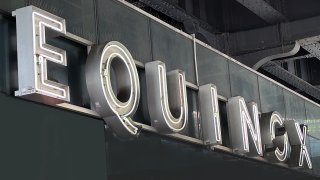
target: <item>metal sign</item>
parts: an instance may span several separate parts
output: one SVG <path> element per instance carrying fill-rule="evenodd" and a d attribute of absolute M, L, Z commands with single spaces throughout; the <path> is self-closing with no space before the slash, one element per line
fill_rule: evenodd
<path fill-rule="evenodd" d="M 107 125 L 119 136 L 127 138 L 137 137 L 140 126 L 132 118 L 138 108 L 140 96 L 140 84 L 136 64 L 127 48 L 119 42 L 112 41 L 101 45 L 92 45 L 87 59 L 86 70 L 86 79 L 87 87 L 91 100 L 92 107 L 104 120 Z M 292 120 L 284 120 L 278 112 L 262 113 L 260 118 L 257 104 L 253 102 L 247 104 L 244 98 L 238 96 L 228 99 L 227 106 L 228 123 L 231 146 L 234 152 L 244 154 L 248 156 L 260 156 L 272 162 L 285 162 L 291 166 L 313 168 L 306 144 L 307 127 Z M 17 20 L 18 62 L 19 89 L 15 95 L 33 100 L 41 101 L 41 97 L 49 97 L 61 101 L 70 101 L 70 95 L 68 84 L 61 84 L 48 80 L 47 73 L 47 60 L 67 67 L 66 51 L 46 44 L 45 28 L 66 35 L 66 29 L 65 20 L 35 7 L 30 6 L 16 10 L 13 14 Z M 179 133 L 184 130 L 188 121 L 188 109 L 185 74 L 182 70 L 167 71 L 164 63 L 160 61 L 153 61 L 145 64 L 148 106 L 152 126 L 161 134 Z M 222 145 L 222 140 L 217 89 L 212 83 L 198 87 L 198 95 L 199 99 L 203 137 L 204 145 Z M 117 83 L 116 87 L 112 85 L 113 80 Z"/>

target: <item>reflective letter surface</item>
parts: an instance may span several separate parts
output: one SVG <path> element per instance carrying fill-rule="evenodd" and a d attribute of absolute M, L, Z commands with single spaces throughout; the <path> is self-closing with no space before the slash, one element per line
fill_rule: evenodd
<path fill-rule="evenodd" d="M 286 162 L 290 156 L 291 149 L 290 146 L 289 142 L 288 135 L 284 127 L 284 124 L 281 115 L 277 112 L 271 112 L 269 113 L 265 113 L 261 115 L 261 131 L 262 141 L 263 145 L 265 145 L 266 152 L 265 153 L 266 158 L 273 162 Z"/>
<path fill-rule="evenodd" d="M 176 70 L 166 73 L 165 63 L 158 61 L 154 61 L 152 62 L 146 63 L 145 67 L 146 71 L 147 89 L 148 102 L 148 106 L 152 124 L 159 132 L 169 133 L 182 131 L 185 127 L 187 122 L 188 113 L 187 98 L 184 71 Z"/>
<path fill-rule="evenodd" d="M 133 58 L 127 49 L 120 43 L 113 41 L 105 45 L 93 46 L 88 57 L 86 67 L 86 81 L 88 90 L 94 110 L 104 119 L 106 123 L 118 136 L 126 138 L 137 135 L 138 129 L 131 117 L 135 112 L 138 106 L 140 95 L 140 87 L 138 73 Z"/>
<path fill-rule="evenodd" d="M 199 94 L 201 122 L 201 126 L 203 133 L 204 143 L 207 145 L 222 144 L 221 130 L 220 123 L 220 119 L 218 102 L 218 98 L 216 86 L 212 84 L 208 84 L 199 87 Z"/>
<path fill-rule="evenodd" d="M 49 80 L 47 76 L 47 60 L 67 67 L 66 53 L 65 51 L 46 43 L 46 28 L 62 34 L 66 34 L 66 29 L 65 20 L 61 18 L 32 6 L 28 6 L 17 10 L 13 12 L 17 20 L 17 39 L 18 61 L 18 67 L 19 89 L 16 93 L 17 96 L 26 96 L 34 94 L 42 96 L 46 96 L 65 101 L 70 101 L 69 86 L 65 85 Z"/>
<path fill-rule="evenodd" d="M 294 120 L 288 120 L 284 122 L 286 129 L 287 129 L 292 151 L 291 154 L 289 161 L 289 165 L 291 166 L 298 167 L 305 167 L 304 161 L 305 162 L 306 162 L 307 167 L 312 170 L 312 164 L 308 150 L 306 146 L 307 134 L 307 126 L 305 125 L 301 125 L 300 127 L 300 124 Z"/>
<path fill-rule="evenodd" d="M 246 153 L 249 155 L 258 155 L 262 156 L 263 155 L 261 142 L 260 127 L 259 121 L 258 108 L 256 103 L 249 103 L 249 111 L 243 98 L 239 96 L 233 98 L 228 99 L 227 106 L 228 119 L 229 133 L 231 139 L 231 143 L 234 150 L 239 152 Z M 250 141 L 250 147 L 248 146 Z M 250 134 L 250 136 L 247 135 Z"/>

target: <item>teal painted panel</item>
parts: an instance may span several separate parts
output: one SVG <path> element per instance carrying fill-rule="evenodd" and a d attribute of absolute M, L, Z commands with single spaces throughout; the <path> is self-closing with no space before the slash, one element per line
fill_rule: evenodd
<path fill-rule="evenodd" d="M 153 60 L 158 60 L 164 62 L 166 65 L 166 70 L 169 71 L 177 69 L 183 70 L 185 72 L 186 80 L 195 84 L 196 84 L 195 74 L 195 70 L 193 52 L 193 41 L 165 26 L 151 19 L 150 24 L 152 44 Z"/>
<path fill-rule="evenodd" d="M 44 180 L 86 180 L 90 179 L 101 180 L 106 180 L 106 152 L 105 143 L 104 126 L 102 121 L 84 116 L 71 112 L 43 105 L 30 102 L 0 94 L 0 157 L 0 179 L 15 180 L 21 179 Z"/>
<path fill-rule="evenodd" d="M 258 79 L 258 75 L 247 69 L 231 61 L 229 61 L 229 72 L 230 76 L 231 92 L 232 97 L 238 96 L 242 96 L 245 100 L 246 102 L 250 102 L 252 101 L 258 104 L 259 110 L 260 108 L 260 101 L 259 92 Z"/>
<path fill-rule="evenodd" d="M 217 88 L 218 94 L 223 96 L 227 98 L 231 98 L 230 85 L 230 81 L 228 63 L 228 59 L 209 49 L 199 44 L 196 44 L 197 56 L 198 72 L 199 80 L 199 84 L 202 85 L 206 84 L 211 83 L 215 84 Z"/>
<path fill-rule="evenodd" d="M 282 88 L 275 84 L 270 81 L 269 81 L 262 77 L 258 77 L 259 87 L 259 92 L 261 104 L 261 113 L 266 113 L 270 112 L 275 111 L 279 112 L 282 116 L 284 118 L 286 117 L 286 113 L 283 88 Z"/>

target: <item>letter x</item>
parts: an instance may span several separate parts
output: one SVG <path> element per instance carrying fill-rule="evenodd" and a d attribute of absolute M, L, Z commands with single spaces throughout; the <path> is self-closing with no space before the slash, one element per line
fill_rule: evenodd
<path fill-rule="evenodd" d="M 300 143 L 301 141 L 300 155 L 299 162 L 299 166 L 302 167 L 304 162 L 304 156 L 306 160 L 309 168 L 312 169 L 312 165 L 308 151 L 306 145 L 307 128 L 307 126 L 306 125 L 302 125 L 302 133 L 301 130 L 299 123 L 295 123 L 295 126 L 299 137 Z"/>

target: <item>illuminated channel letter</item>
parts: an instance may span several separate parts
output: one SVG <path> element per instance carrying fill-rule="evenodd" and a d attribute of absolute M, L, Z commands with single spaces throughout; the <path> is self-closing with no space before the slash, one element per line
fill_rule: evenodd
<path fill-rule="evenodd" d="M 291 148 L 289 142 L 288 135 L 284 127 L 284 124 L 281 116 L 278 112 L 274 111 L 275 112 L 263 113 L 261 116 L 261 122 L 260 120 L 262 143 L 265 148 L 265 157 L 269 160 L 273 162 L 286 162 L 290 156 Z"/>
<path fill-rule="evenodd" d="M 245 101 L 242 97 L 238 96 L 237 97 L 233 97 L 228 100 L 227 105 L 228 123 L 229 129 L 229 133 L 231 140 L 232 148 L 236 151 L 250 155 L 254 156 L 257 155 L 262 156 L 263 154 L 262 150 L 260 130 L 259 119 L 258 109 L 257 104 L 253 102 L 248 104 L 249 106 L 249 111 L 246 105 Z M 247 135 L 250 134 L 250 136 Z M 250 142 L 250 147 L 249 145 Z"/>
<path fill-rule="evenodd" d="M 288 134 L 292 150 L 290 158 L 288 162 L 290 166 L 299 167 L 304 167 L 305 160 L 309 169 L 312 169 L 312 164 L 307 147 L 306 148 L 307 132 L 307 126 L 303 124 L 300 127 L 300 124 L 294 120 L 286 120 L 288 121 L 284 121 L 284 124 L 287 130 L 288 130 Z"/>
<path fill-rule="evenodd" d="M 16 96 L 23 96 L 25 97 L 36 94 L 37 95 L 46 96 L 64 101 L 70 101 L 69 86 L 65 85 L 49 80 L 47 76 L 47 62 L 50 61 L 63 66 L 67 66 L 66 52 L 63 50 L 46 43 L 46 29 L 49 29 L 58 33 L 66 34 L 66 27 L 64 19 L 32 6 L 28 6 L 17 10 L 12 13 L 16 16 L 17 28 L 17 40 L 18 62 L 18 71 L 19 89 L 16 93 Z"/>
<path fill-rule="evenodd" d="M 103 45 L 97 45 L 92 47 L 87 60 L 86 69 L 86 81 L 87 87 L 93 108 L 105 121 L 108 126 L 120 137 L 128 138 L 138 135 L 138 128 L 135 123 L 131 118 L 134 114 L 138 106 L 140 95 L 140 89 L 138 73 L 133 59 L 130 53 L 126 48 L 126 47 L 118 42 L 113 41 Z"/>
<path fill-rule="evenodd" d="M 188 113 L 187 98 L 184 71 L 176 70 L 166 73 L 165 63 L 158 61 L 154 61 L 152 62 L 146 63 L 145 67 L 146 73 L 147 88 L 148 106 L 149 111 L 152 122 L 152 126 L 156 128 L 160 132 L 169 133 L 182 131 L 185 127 L 187 122 Z"/>
<path fill-rule="evenodd" d="M 203 133 L 203 138 L 206 145 L 222 144 L 222 142 L 220 120 L 218 101 L 217 90 L 215 85 L 211 84 L 207 84 L 199 87 L 199 94 L 200 108 L 201 122 L 201 126 Z"/>

